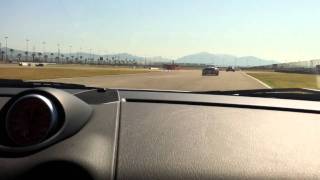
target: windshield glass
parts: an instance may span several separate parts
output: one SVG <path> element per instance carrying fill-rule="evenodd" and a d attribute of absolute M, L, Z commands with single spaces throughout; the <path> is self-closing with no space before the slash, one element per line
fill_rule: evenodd
<path fill-rule="evenodd" d="M 245 0 L 198 0 L 163 0 L 159 1 L 139 0 L 121 0 L 117 1 L 103 0 L 70 0 L 66 1 L 60 0 L 45 1 L 41 0 L 11 0 L 2 2 L 0 8 L 1 23 L 0 34 L 0 78 L 59 82 L 81 84 L 89 86 L 110 88 L 149 89 L 194 91 L 237 90 L 275 88 L 300 88 L 319 89 L 320 57 L 320 41 L 319 37 L 320 2 L 313 0 L 298 1 L 278 0 L 261 1 Z"/>

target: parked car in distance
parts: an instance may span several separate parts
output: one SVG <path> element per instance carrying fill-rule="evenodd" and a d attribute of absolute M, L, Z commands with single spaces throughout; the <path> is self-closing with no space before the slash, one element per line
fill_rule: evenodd
<path fill-rule="evenodd" d="M 219 68 L 217 67 L 212 66 L 214 67 L 207 67 L 203 69 L 202 70 L 202 76 L 213 75 L 218 76 L 219 74 Z"/>
<path fill-rule="evenodd" d="M 235 68 L 231 66 L 230 66 L 226 68 L 226 72 L 230 71 L 235 72 Z"/>

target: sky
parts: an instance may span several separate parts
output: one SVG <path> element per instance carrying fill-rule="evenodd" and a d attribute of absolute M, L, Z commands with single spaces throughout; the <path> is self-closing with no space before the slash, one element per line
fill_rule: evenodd
<path fill-rule="evenodd" d="M 141 56 L 162 56 L 168 58 L 177 58 L 182 56 L 200 52 L 205 52 L 221 54 L 230 54 L 238 56 L 253 56 L 286 62 L 286 61 L 320 59 L 320 1 L 315 0 L 296 1 L 292 0 L 161 0 L 47 0 L 9 0 L 1 2 L 0 11 L 0 41 L 3 47 L 5 43 L 5 36 L 8 36 L 8 47 L 24 50 L 26 49 L 26 39 L 29 39 L 29 49 L 43 50 L 42 41 L 46 42 L 44 50 L 57 52 L 57 43 L 61 46 L 62 52 L 69 52 L 72 45 L 71 52 L 82 51 L 89 52 L 90 48 L 94 53 L 101 54 L 120 53 L 125 52 Z"/>

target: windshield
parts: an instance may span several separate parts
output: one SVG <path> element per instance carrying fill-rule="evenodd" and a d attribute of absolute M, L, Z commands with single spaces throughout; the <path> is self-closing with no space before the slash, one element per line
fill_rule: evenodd
<path fill-rule="evenodd" d="M 66 1 L 60 0 L 45 1 L 41 0 L 11 0 L 2 2 L 0 8 L 1 23 L 0 34 L 0 79 L 18 79 L 36 81 L 47 81 L 78 84 L 94 87 L 114 88 L 194 91 L 217 91 L 259 89 L 280 88 L 300 88 L 319 89 L 320 57 L 320 41 L 319 37 L 320 2 L 308 0 L 303 1 L 273 0 L 265 1 L 241 0 L 198 0 L 163 0 L 159 1 L 135 0 L 121 0 L 117 1 L 103 0 L 70 0 Z"/>

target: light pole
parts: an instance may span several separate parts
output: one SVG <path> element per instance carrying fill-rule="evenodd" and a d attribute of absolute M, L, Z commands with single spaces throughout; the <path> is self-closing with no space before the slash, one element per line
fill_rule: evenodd
<path fill-rule="evenodd" d="M 94 54 L 94 50 L 92 48 L 91 50 L 91 54 L 92 64 L 96 63 L 95 62 L 95 58 L 94 60 L 95 57 Z"/>
<path fill-rule="evenodd" d="M 26 61 L 28 61 L 28 47 L 29 39 L 26 39 Z"/>
<path fill-rule="evenodd" d="M 83 58 L 81 54 L 82 52 L 82 48 L 80 47 L 79 61 L 82 65 L 83 63 L 82 58 Z"/>
<path fill-rule="evenodd" d="M 145 55 L 144 60 L 144 65 L 146 69 L 147 66 L 147 59 Z"/>
<path fill-rule="evenodd" d="M 80 59 L 81 55 L 82 48 L 80 46 L 79 51 L 77 54 L 77 61 L 79 61 L 75 63 L 81 63 Z"/>
<path fill-rule="evenodd" d="M 71 53 L 72 45 L 70 45 L 69 48 L 69 57 L 71 60 Z"/>
<path fill-rule="evenodd" d="M 7 63 L 7 41 L 8 37 L 6 35 L 5 40 L 6 48 L 5 52 L 5 56 L 6 56 L 5 60 Z"/>
<path fill-rule="evenodd" d="M 35 62 L 36 50 L 35 44 L 34 46 L 33 44 L 33 49 L 32 58 L 32 62 Z"/>
<path fill-rule="evenodd" d="M 42 49 L 44 61 L 46 61 L 45 54 L 45 48 L 46 42 L 44 40 L 42 43 L 42 46 L 43 44 Z"/>
<path fill-rule="evenodd" d="M 82 49 L 80 46 L 79 51 L 77 54 L 78 60 L 80 58 Z"/>
<path fill-rule="evenodd" d="M 46 42 L 44 40 L 42 43 L 43 46 L 42 47 L 43 54 L 45 54 L 45 48 Z"/>
<path fill-rule="evenodd" d="M 60 62 L 60 44 L 57 44 L 58 50 L 58 60 L 57 58 L 59 64 Z"/>

